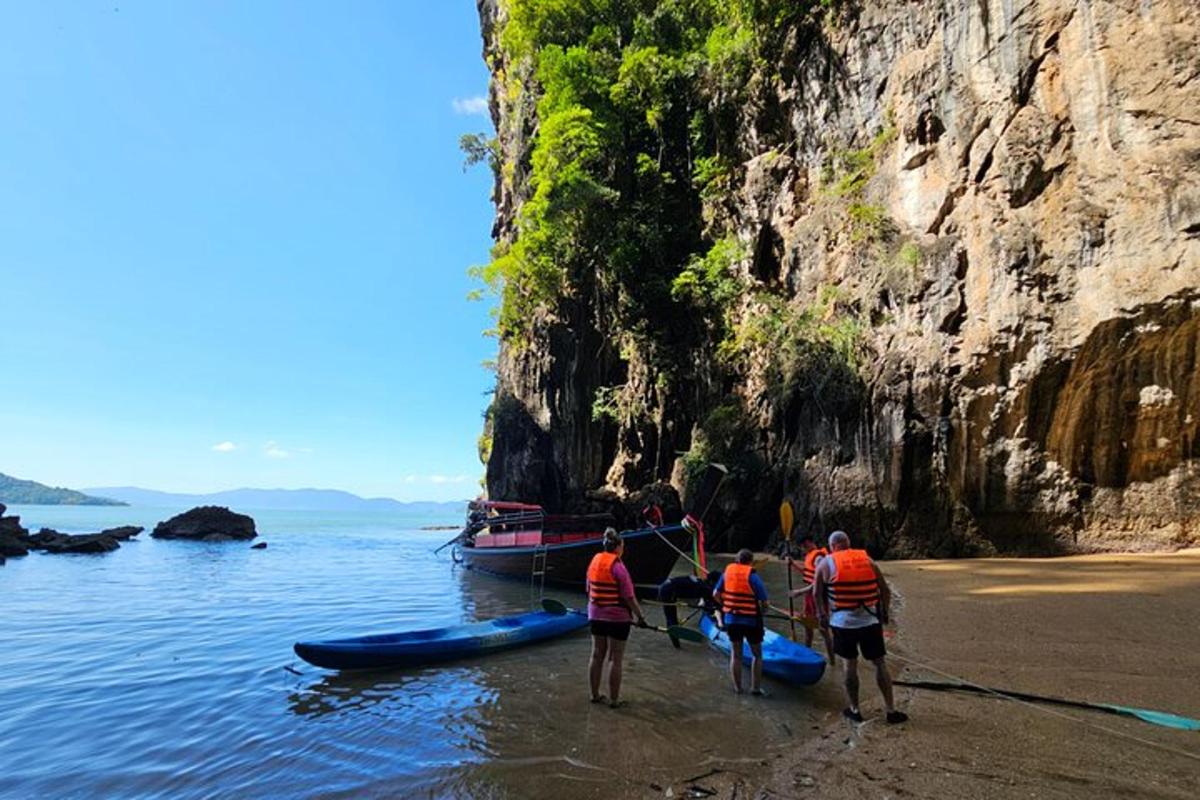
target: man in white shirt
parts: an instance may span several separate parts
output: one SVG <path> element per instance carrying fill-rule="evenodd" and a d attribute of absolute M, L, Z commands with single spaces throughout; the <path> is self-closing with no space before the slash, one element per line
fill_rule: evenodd
<path fill-rule="evenodd" d="M 832 627 L 834 651 L 843 661 L 845 671 L 844 684 L 848 705 L 842 715 L 855 722 L 863 722 L 858 703 L 859 691 L 857 660 L 860 653 L 875 666 L 877 684 L 884 699 L 887 722 L 894 724 L 906 721 L 908 716 L 894 708 L 892 684 L 885 660 L 886 652 L 883 636 L 883 623 L 888 620 L 890 590 L 878 567 L 864 550 L 851 549 L 849 536 L 845 532 L 837 531 L 829 536 L 830 553 L 817 563 L 814 590 L 820 624 Z"/>

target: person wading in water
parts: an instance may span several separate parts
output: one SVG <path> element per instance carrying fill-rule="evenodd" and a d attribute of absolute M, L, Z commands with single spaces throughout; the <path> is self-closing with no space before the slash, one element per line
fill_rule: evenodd
<path fill-rule="evenodd" d="M 803 616 L 816 622 L 825 643 L 827 657 L 830 665 L 834 665 L 834 653 L 832 635 L 828 626 L 820 624 L 814 588 L 815 575 L 818 562 L 830 552 L 826 548 L 817 546 L 814 537 L 810 534 L 801 538 L 802 558 L 799 563 L 792 561 L 791 568 L 802 573 L 802 578 L 805 585 L 791 593 L 792 597 L 804 596 Z M 814 636 L 814 628 L 805 624 L 805 646 L 811 648 Z"/>
<path fill-rule="evenodd" d="M 763 613 L 768 599 L 765 585 L 752 567 L 753 553 L 747 549 L 741 549 L 737 555 L 736 562 L 727 566 L 712 594 L 724 613 L 724 630 L 731 643 L 730 670 L 735 692 L 742 693 L 742 675 L 743 639 L 749 644 L 753 659 L 751 667 L 751 694 L 762 697 L 765 693 L 761 688 L 762 670 Z"/>
<path fill-rule="evenodd" d="M 614 709 L 621 705 L 619 698 L 622 675 L 622 662 L 633 619 L 642 627 L 647 623 L 635 596 L 633 582 L 625 566 L 620 560 L 624 547 L 620 534 L 608 527 L 603 536 L 603 551 L 594 556 L 587 571 L 588 613 L 593 644 L 589 666 L 591 702 L 596 703 L 608 702 Z M 605 659 L 609 660 L 609 699 L 599 693 Z"/>
<path fill-rule="evenodd" d="M 881 572 L 865 550 L 851 549 L 849 536 L 845 532 L 837 531 L 829 536 L 830 555 L 822 558 L 816 568 L 814 590 L 820 624 L 832 627 L 834 653 L 843 659 L 845 672 L 844 683 L 848 706 L 842 714 L 854 722 L 864 721 L 859 709 L 859 687 L 857 664 L 859 652 L 875 666 L 876 680 L 886 706 L 886 722 L 895 724 L 907 721 L 907 715 L 894 709 L 892 683 L 885 660 L 886 650 L 883 635 L 883 624 L 888 618 L 890 591 Z"/>

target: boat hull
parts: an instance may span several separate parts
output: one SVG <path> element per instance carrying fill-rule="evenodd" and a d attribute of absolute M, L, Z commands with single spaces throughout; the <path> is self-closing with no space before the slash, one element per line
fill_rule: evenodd
<path fill-rule="evenodd" d="M 644 587 L 656 586 L 668 577 L 679 556 L 676 548 L 687 553 L 691 548 L 691 533 L 679 524 L 654 530 L 636 531 L 623 534 L 625 550 L 622 560 L 636 585 Z M 582 590 L 585 585 L 587 569 L 594 555 L 601 551 L 601 538 L 577 542 L 545 545 L 545 585 Z M 537 547 L 462 547 L 461 552 L 462 559 L 468 568 L 494 575 L 526 581 L 531 579 Z"/>
<path fill-rule="evenodd" d="M 588 621 L 586 615 L 577 611 L 560 614 L 539 611 L 450 627 L 335 640 L 295 643 L 294 650 L 299 657 L 315 666 L 338 670 L 380 669 L 417 666 L 482 655 L 535 643 L 566 634 L 586 626 Z"/>
<path fill-rule="evenodd" d="M 826 663 L 825 658 L 809 648 L 767 629 L 762 643 L 763 659 L 763 673 L 773 678 L 796 685 L 812 685 L 819 681 L 825 671 Z M 700 621 L 700 629 L 714 647 L 727 654 L 731 652 L 732 646 L 728 638 L 707 615 Z M 743 660 L 748 663 L 752 656 L 748 644 L 743 641 Z"/>

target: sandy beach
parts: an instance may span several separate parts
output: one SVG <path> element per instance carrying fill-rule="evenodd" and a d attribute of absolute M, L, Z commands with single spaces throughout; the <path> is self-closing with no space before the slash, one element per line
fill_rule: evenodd
<path fill-rule="evenodd" d="M 887 562 L 881 565 L 899 596 L 890 644 L 893 674 L 898 678 L 944 680 L 946 673 L 998 688 L 1167 711 L 1200 719 L 1200 623 L 1200 550 L 1154 555 L 1099 555 L 1062 558 Z M 858 726 L 842 721 L 833 707 L 819 724 L 820 731 L 761 773 L 720 773 L 697 783 L 724 798 L 820 797 L 825 798 L 1083 798 L 1128 797 L 1195 798 L 1200 792 L 1200 733 L 1172 730 L 1121 717 L 979 696 L 897 688 L 897 703 L 912 719 L 896 727 L 885 725 L 872 675 L 864 668 L 862 702 L 866 722 Z M 691 796 L 683 783 L 672 788 L 672 796 Z"/>

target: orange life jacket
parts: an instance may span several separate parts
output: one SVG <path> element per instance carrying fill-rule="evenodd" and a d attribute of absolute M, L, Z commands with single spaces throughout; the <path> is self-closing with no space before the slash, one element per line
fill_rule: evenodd
<path fill-rule="evenodd" d="M 721 592 L 722 609 L 725 613 L 750 616 L 754 616 L 760 613 L 759 602 L 750 583 L 750 576 L 753 570 L 752 566 L 735 563 L 727 566 L 723 575 L 723 584 Z"/>
<path fill-rule="evenodd" d="M 864 608 L 874 613 L 873 609 L 879 604 L 880 598 L 879 587 L 872 561 L 865 550 L 857 549 L 845 549 L 830 553 L 828 557 L 834 560 L 834 577 L 828 585 L 828 596 L 834 610 L 844 610 Z"/>
<path fill-rule="evenodd" d="M 613 573 L 613 566 L 619 559 L 615 553 L 601 552 L 594 556 L 589 566 L 587 575 L 589 599 L 595 606 L 616 606 L 621 605 L 619 586 Z"/>
<path fill-rule="evenodd" d="M 815 576 L 816 562 L 818 558 L 828 555 L 828 549 L 823 548 L 816 548 L 806 554 L 804 558 L 802 576 L 806 584 L 813 584 L 815 581 Z"/>

